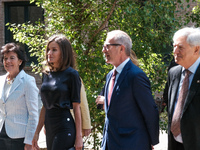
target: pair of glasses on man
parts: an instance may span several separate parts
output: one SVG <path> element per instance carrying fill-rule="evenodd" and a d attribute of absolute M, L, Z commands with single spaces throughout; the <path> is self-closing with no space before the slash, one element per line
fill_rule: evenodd
<path fill-rule="evenodd" d="M 123 44 L 104 44 L 103 47 L 103 49 L 108 50 L 110 46 L 121 46 Z"/>

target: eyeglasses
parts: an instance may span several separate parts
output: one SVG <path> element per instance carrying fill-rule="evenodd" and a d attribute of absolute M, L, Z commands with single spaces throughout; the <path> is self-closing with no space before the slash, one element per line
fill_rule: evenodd
<path fill-rule="evenodd" d="M 104 46 L 103 44 L 103 49 L 108 50 L 109 48 L 109 46 L 121 46 L 123 44 L 105 44 Z"/>

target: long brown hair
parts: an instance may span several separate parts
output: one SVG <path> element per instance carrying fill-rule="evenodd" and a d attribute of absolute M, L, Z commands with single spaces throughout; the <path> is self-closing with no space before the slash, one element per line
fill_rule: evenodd
<path fill-rule="evenodd" d="M 48 54 L 47 56 L 49 49 L 49 44 L 52 42 L 56 42 L 58 44 L 61 51 L 61 56 L 59 64 L 59 68 L 56 68 L 56 71 L 60 71 L 65 69 L 69 67 L 71 67 L 75 69 L 76 65 L 75 56 L 75 54 L 73 50 L 70 42 L 64 35 L 60 34 L 56 35 L 54 35 L 49 38 L 48 41 L 46 49 L 46 55 L 45 53 L 46 58 L 47 68 L 44 68 L 44 72 L 50 71 L 55 69 L 52 64 L 47 61 L 48 59 Z"/>
<path fill-rule="evenodd" d="M 132 49 L 130 53 L 130 58 L 133 63 L 134 64 L 139 67 L 139 63 L 136 55 L 134 51 Z"/>

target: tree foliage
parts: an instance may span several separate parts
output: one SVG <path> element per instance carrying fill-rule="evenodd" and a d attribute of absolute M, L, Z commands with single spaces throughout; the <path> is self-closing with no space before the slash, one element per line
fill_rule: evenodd
<path fill-rule="evenodd" d="M 194 22 L 196 27 L 200 27 L 200 0 L 196 0 L 197 4 L 195 7 L 193 7 L 192 11 L 188 14 L 187 15 L 187 20 L 186 18 L 187 22 L 186 23 L 192 22 L 193 24 Z"/>
<path fill-rule="evenodd" d="M 86 89 L 88 99 L 93 130 L 93 148 L 97 150 L 101 140 L 97 133 L 102 133 L 102 131 L 104 120 L 104 113 L 101 111 L 96 109 L 95 98 L 100 92 L 105 82 L 105 77 L 106 75 L 112 67 L 112 66 L 105 63 L 102 52 L 102 46 L 106 37 L 106 33 L 111 30 L 120 29 L 126 32 L 131 36 L 133 43 L 133 49 L 140 60 L 140 67 L 145 71 L 151 82 L 153 92 L 158 91 L 162 91 L 166 80 L 166 65 L 163 53 L 171 52 L 171 43 L 172 35 L 176 29 L 182 25 L 174 16 L 177 5 L 183 3 L 178 1 L 179 2 L 164 0 L 103 0 L 99 1 L 93 0 L 30 0 L 44 9 L 44 14 L 45 22 L 41 22 L 40 20 L 34 25 L 28 22 L 23 24 L 16 25 L 16 24 L 9 25 L 9 29 L 13 32 L 15 40 L 28 45 L 31 55 L 38 57 L 38 64 L 33 64 L 32 62 L 33 71 L 40 73 L 43 60 L 44 60 L 44 52 L 47 38 L 54 34 L 59 33 L 65 34 L 72 44 L 73 48 L 77 55 L 77 68 L 82 79 L 83 79 Z"/>

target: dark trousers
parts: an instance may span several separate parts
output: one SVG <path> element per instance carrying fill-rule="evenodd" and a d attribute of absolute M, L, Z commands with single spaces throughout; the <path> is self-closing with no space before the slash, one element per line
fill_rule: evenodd
<path fill-rule="evenodd" d="M 13 139 L 9 137 L 8 136 L 6 133 L 5 128 L 5 124 L 4 124 L 2 129 L 0 133 L 0 150 L 24 150 L 25 143 L 24 145 L 23 141 L 24 143 L 24 138 L 21 138 Z"/>
<path fill-rule="evenodd" d="M 170 131 L 170 135 L 168 135 L 168 150 L 185 150 L 183 144 L 184 143 L 180 143 L 175 140 L 171 132 Z"/>
<path fill-rule="evenodd" d="M 176 148 L 174 149 L 179 150 L 184 150 L 184 148 L 183 143 L 180 143 L 176 141 Z"/>
<path fill-rule="evenodd" d="M 104 150 L 108 150 L 108 146 L 106 141 L 106 149 Z"/>
<path fill-rule="evenodd" d="M 50 150 L 66 150 L 74 146 L 75 143 L 76 133 L 75 123 L 73 118 L 71 114 L 69 109 L 46 109 L 45 118 L 46 139 L 47 145 L 47 149 Z"/>

